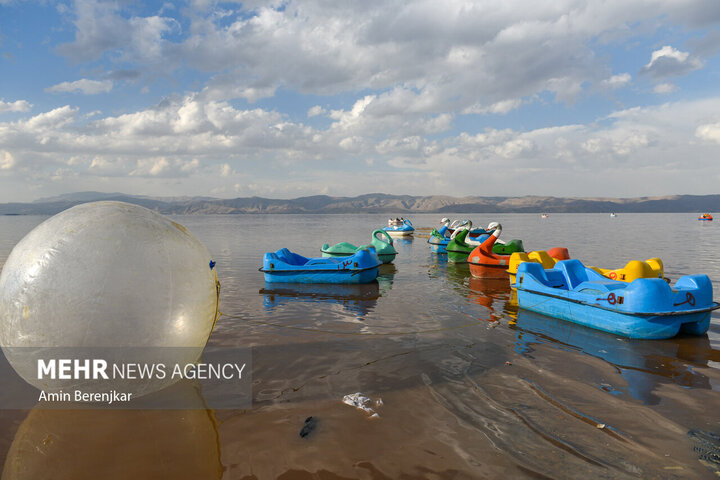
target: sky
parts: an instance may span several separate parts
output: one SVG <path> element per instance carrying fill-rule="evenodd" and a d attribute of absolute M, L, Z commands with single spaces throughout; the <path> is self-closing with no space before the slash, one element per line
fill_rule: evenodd
<path fill-rule="evenodd" d="M 408 195 L 614 197 L 720 193 L 720 0 L 422 0 L 337 0 L 218 2 L 199 0 L 171 2 L 75 0 L 69 1 L 0 0 L 0 202 L 22 202 L 77 191 L 121 192 L 136 195 L 293 198 L 310 195 L 352 196 L 376 192 Z"/>

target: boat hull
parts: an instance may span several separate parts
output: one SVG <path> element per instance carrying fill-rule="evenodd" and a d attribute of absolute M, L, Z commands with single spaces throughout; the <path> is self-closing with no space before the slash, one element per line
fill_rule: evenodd
<path fill-rule="evenodd" d="M 706 333 L 709 327 L 711 315 L 710 311 L 692 313 L 680 313 L 676 315 L 653 315 L 643 316 L 614 312 L 589 305 L 571 302 L 566 299 L 556 299 L 546 295 L 518 288 L 518 303 L 521 308 L 577 324 L 630 338 L 643 339 L 664 339 L 674 337 L 680 333 L 699 335 Z"/>
<path fill-rule="evenodd" d="M 464 252 L 466 251 L 459 250 L 447 249 L 446 252 L 448 256 L 448 261 L 454 263 L 467 263 L 468 256 L 470 251 Z"/>
<path fill-rule="evenodd" d="M 304 283 L 327 284 L 361 284 L 371 282 L 376 279 L 379 273 L 379 265 L 375 267 L 362 270 L 349 270 L 327 271 L 307 270 L 279 271 L 264 271 L 265 282 L 270 283 Z"/>
<path fill-rule="evenodd" d="M 413 230 L 385 230 L 390 236 L 395 237 L 405 237 L 412 236 L 414 232 L 414 228 Z"/>
<path fill-rule="evenodd" d="M 493 265 L 478 264 L 471 261 L 469 261 L 469 269 L 472 276 L 481 278 L 488 276 L 489 273 L 492 272 L 501 272 L 502 276 L 507 276 L 507 269 L 508 267 L 506 263 Z M 495 274 L 493 273 L 493 277 Z"/>
<path fill-rule="evenodd" d="M 431 252 L 438 253 L 447 253 L 447 246 L 449 242 L 449 238 L 448 238 L 443 235 L 437 230 L 433 230 L 430 236 L 427 241 L 430 246 Z M 447 228 L 443 226 L 443 230 L 447 230 Z"/>
<path fill-rule="evenodd" d="M 540 263 L 530 262 L 521 263 L 518 268 L 516 286 L 518 304 L 520 308 L 622 336 L 640 339 L 661 339 L 674 337 L 679 333 L 699 335 L 706 333 L 709 327 L 711 311 L 720 307 L 719 303 L 712 301 L 712 283 L 707 275 L 688 275 L 680 277 L 672 287 L 661 278 L 640 278 L 628 283 L 607 278 L 576 260 L 561 260 L 551 269 L 544 269 Z"/>

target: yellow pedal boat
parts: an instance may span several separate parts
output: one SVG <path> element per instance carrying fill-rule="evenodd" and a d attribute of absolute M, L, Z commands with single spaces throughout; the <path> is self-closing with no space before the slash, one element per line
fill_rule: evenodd
<path fill-rule="evenodd" d="M 661 258 L 653 257 L 644 261 L 634 260 L 629 261 L 623 268 L 617 269 L 604 269 L 592 266 L 587 267 L 610 279 L 629 282 L 639 278 L 659 278 L 667 280 L 664 276 L 664 266 Z M 511 286 L 514 286 L 517 270 L 520 264 L 526 262 L 533 262 L 542 264 L 544 269 L 550 269 L 554 267 L 556 262 L 562 260 L 544 251 L 537 251 L 528 253 L 513 253 L 509 262 L 509 267 L 507 271 L 510 277 Z"/>
<path fill-rule="evenodd" d="M 613 280 L 618 280 L 627 282 L 631 282 L 636 279 L 641 278 L 660 278 L 664 279 L 664 268 L 662 260 L 656 257 L 652 257 L 644 261 L 632 260 L 627 263 L 624 268 L 618 269 L 604 269 L 592 266 L 589 267 L 604 276 Z"/>

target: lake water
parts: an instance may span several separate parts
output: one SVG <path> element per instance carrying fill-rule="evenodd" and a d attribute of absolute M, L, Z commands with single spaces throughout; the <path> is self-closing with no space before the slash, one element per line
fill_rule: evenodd
<path fill-rule="evenodd" d="M 522 238 L 527 251 L 567 246 L 572 257 L 597 266 L 619 268 L 630 260 L 659 256 L 665 263 L 665 275 L 675 281 L 682 274 L 707 273 L 720 297 L 720 222 L 698 222 L 696 213 L 677 214 L 551 214 L 546 220 L 535 214 L 422 214 L 411 218 L 418 231 L 413 240 L 395 240 L 399 254 L 393 265 L 383 265 L 378 283 L 355 287 L 266 285 L 259 270 L 263 253 L 285 247 L 307 256 L 319 256 L 322 243 L 369 243 L 371 231 L 386 224 L 387 215 L 245 215 L 173 217 L 204 242 L 215 258 L 221 285 L 221 315 L 209 344 L 252 346 L 253 408 L 240 411 L 137 412 L 3 411 L 0 415 L 0 457 L 5 458 L 13 441 L 40 453 L 58 439 L 70 439 L 60 455 L 26 466 L 33 474 L 17 478 L 75 478 L 218 478 L 231 479 L 300 478 L 717 478 L 720 466 L 720 314 L 714 313 L 708 335 L 657 341 L 629 340 L 526 312 L 513 307 L 507 278 L 471 278 L 467 266 L 448 264 L 444 256 L 431 253 L 424 237 L 442 216 L 471 219 L 481 226 L 495 220 L 503 224 L 503 239 Z M 18 240 L 45 217 L 0 217 L 0 265 Z M 343 396 L 357 392 L 382 401 L 375 418 L 342 402 Z M 313 432 L 301 439 L 299 432 L 310 415 L 316 422 Z"/>

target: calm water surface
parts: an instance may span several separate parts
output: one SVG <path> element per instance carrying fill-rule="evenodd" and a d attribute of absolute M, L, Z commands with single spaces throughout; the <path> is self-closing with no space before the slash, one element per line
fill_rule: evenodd
<path fill-rule="evenodd" d="M 209 342 L 214 345 L 253 346 L 253 408 L 243 411 L 143 412 L 3 412 L 0 416 L 0 454 L 4 459 L 13 441 L 38 451 L 58 438 L 70 439 L 65 456 L 33 463 L 31 476 L 13 478 L 55 478 L 126 478 L 130 462 L 148 478 L 376 478 L 717 478 L 720 466 L 720 317 L 715 312 L 708 335 L 657 341 L 629 340 L 518 310 L 513 304 L 507 278 L 472 278 L 466 266 L 449 264 L 444 256 L 431 253 L 425 238 L 395 241 L 399 254 L 393 265 L 383 266 L 377 283 L 355 287 L 266 285 L 258 271 L 263 253 L 285 247 L 307 256 L 319 256 L 322 243 L 369 243 L 371 231 L 386 224 L 387 215 L 232 215 L 174 217 L 205 243 L 215 258 L 221 285 L 221 317 Z M 619 268 L 632 259 L 663 258 L 667 276 L 674 280 L 682 274 L 707 273 L 720 293 L 720 222 L 697 222 L 697 214 L 553 214 L 545 220 L 534 214 L 446 215 L 473 219 L 478 225 L 501 221 L 504 239 L 522 238 L 527 251 L 566 245 L 572 257 L 597 266 Z M 18 240 L 46 217 L 0 217 L 0 265 Z M 341 402 L 344 395 L 359 392 L 383 402 L 376 418 Z M 420 235 L 428 233 L 442 215 L 413 215 L 412 220 Z M 298 435 L 309 415 L 317 419 L 317 427 L 304 439 Z"/>

